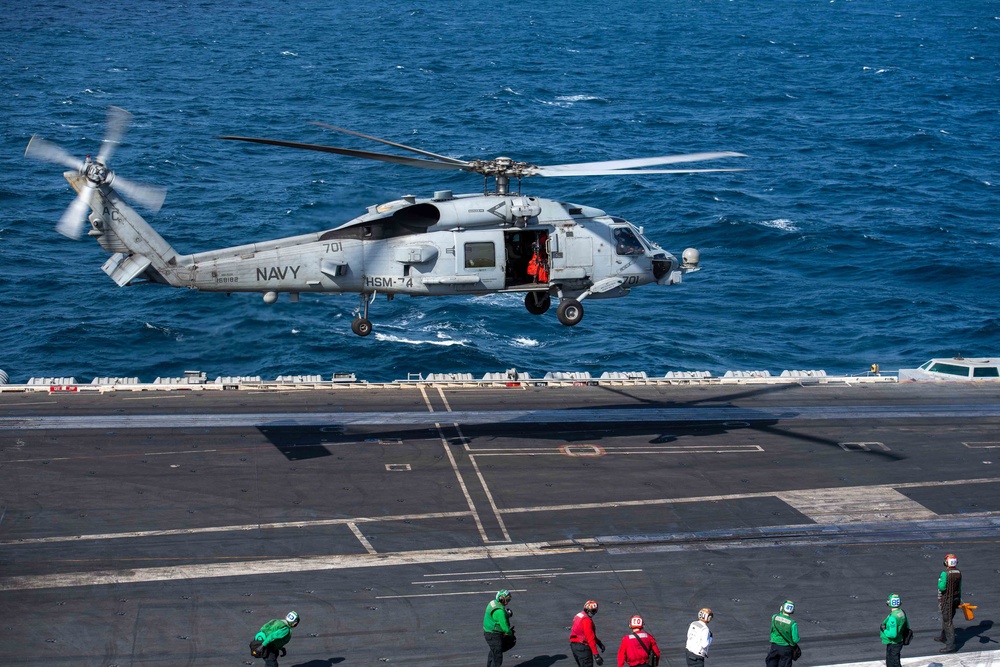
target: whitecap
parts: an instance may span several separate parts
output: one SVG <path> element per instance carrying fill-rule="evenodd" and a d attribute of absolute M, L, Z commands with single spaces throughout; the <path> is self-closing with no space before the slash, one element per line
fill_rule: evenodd
<path fill-rule="evenodd" d="M 291 334 L 296 334 L 300 333 L 300 330 L 298 329 L 292 328 L 291 330 Z"/>
<path fill-rule="evenodd" d="M 299 55 L 295 52 L 287 51 L 283 51 L 282 50 L 281 55 L 286 56 L 293 56 L 297 57 Z"/>
<path fill-rule="evenodd" d="M 607 101 L 606 99 L 598 96 L 580 94 L 580 95 L 557 96 L 555 99 L 568 102 L 589 101 Z"/>
<path fill-rule="evenodd" d="M 539 341 L 530 338 L 522 337 L 515 337 L 512 342 L 512 345 L 516 347 L 536 347 L 540 345 Z"/>
<path fill-rule="evenodd" d="M 789 219 L 776 219 L 772 220 L 768 220 L 758 221 L 754 224 L 759 224 L 766 227 L 777 229 L 784 231 L 793 232 L 799 231 L 798 227 Z"/>
<path fill-rule="evenodd" d="M 484 304 L 490 306 L 509 306 L 514 305 L 523 300 L 516 295 L 506 294 L 489 294 L 485 295 L 479 295 L 472 297 L 471 301 L 478 304 Z"/>
<path fill-rule="evenodd" d="M 537 102 L 544 105 L 549 106 L 563 107 L 564 108 L 573 106 L 573 102 L 565 102 L 549 101 L 537 98 L 533 98 L 533 101 Z"/>
<path fill-rule="evenodd" d="M 418 340 L 405 338 L 393 335 L 379 333 L 375 333 L 376 340 L 387 342 L 407 344 L 408 345 L 422 345 L 451 346 L 467 346 L 467 340 L 456 340 L 452 339 L 442 340 Z"/>

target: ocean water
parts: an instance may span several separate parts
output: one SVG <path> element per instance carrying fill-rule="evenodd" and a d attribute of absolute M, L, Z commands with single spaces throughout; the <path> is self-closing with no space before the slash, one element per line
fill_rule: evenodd
<path fill-rule="evenodd" d="M 46 1 L 5 6 L 0 28 L 3 179 L 0 188 L 0 365 L 15 382 L 34 376 L 138 376 L 146 381 L 195 368 L 214 376 L 352 372 L 368 380 L 392 380 L 412 372 L 601 371 L 816 369 L 847 373 L 914 366 L 935 355 L 1000 355 L 1000 4 L 995 0 L 832 0 L 757 2 L 746 0 L 548 0 L 544 3 L 371 1 L 363 3 L 303 1 L 83 3 Z M 444 189 L 477 193 L 481 179 L 336 156 L 216 140 L 216 135 L 237 134 L 383 150 L 360 139 L 331 135 L 309 122 L 325 122 L 467 160 L 506 155 L 544 165 L 715 150 L 746 152 L 739 173 L 526 180 L 523 192 L 598 207 L 645 227 L 648 236 L 676 255 L 689 245 L 701 249 L 703 269 L 677 287 L 639 287 L 628 298 L 586 302 L 586 318 L 575 328 L 526 313 L 519 296 L 379 299 L 372 307 L 373 335 L 362 340 L 349 331 L 356 295 L 309 295 L 267 307 L 257 295 L 218 295 L 154 286 L 119 288 L 99 270 L 107 255 L 94 242 L 63 239 L 53 227 L 73 196 L 58 167 L 21 158 L 34 132 L 81 156 L 97 152 L 109 104 L 132 111 L 136 119 L 111 165 L 125 177 L 170 188 L 162 211 L 147 218 L 180 252 L 194 252 L 334 227 L 382 201 Z"/>

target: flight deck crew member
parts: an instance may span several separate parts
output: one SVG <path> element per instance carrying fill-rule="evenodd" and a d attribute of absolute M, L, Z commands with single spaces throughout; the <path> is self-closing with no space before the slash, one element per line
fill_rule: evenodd
<path fill-rule="evenodd" d="M 573 622 L 569 639 L 571 650 L 578 667 L 593 667 L 594 663 L 599 667 L 604 664 L 603 658 L 598 652 L 598 647 L 603 654 L 605 646 L 596 635 L 595 623 L 592 619 L 598 610 L 598 602 L 589 599 L 583 606 L 583 610 L 575 615 Z"/>
<path fill-rule="evenodd" d="M 708 608 L 702 608 L 698 613 L 698 618 L 689 625 L 686 644 L 686 659 L 688 667 L 704 667 L 708 649 L 712 642 L 713 636 L 707 624 L 713 619 L 713 612 Z"/>
<path fill-rule="evenodd" d="M 631 617 L 629 623 L 630 633 L 623 636 L 618 653 L 618 667 L 636 667 L 646 665 L 656 666 L 660 658 L 660 651 L 654 637 L 643 629 L 644 623 L 641 616 L 636 615 Z"/>
<path fill-rule="evenodd" d="M 290 611 L 284 619 L 273 619 L 263 625 L 255 638 L 262 643 L 263 655 L 265 667 L 278 667 L 278 656 L 284 657 L 286 653 L 285 645 L 291 640 L 291 629 L 297 626 L 299 622 L 299 615 L 294 611 Z"/>
<path fill-rule="evenodd" d="M 790 617 L 794 612 L 794 602 L 787 600 L 782 603 L 778 613 L 772 615 L 770 637 L 770 648 L 766 658 L 766 667 L 792 667 L 794 647 L 799 643 L 799 637 L 797 623 Z"/>
<path fill-rule="evenodd" d="M 485 639 L 490 649 L 487 660 L 487 667 L 501 667 L 503 660 L 503 653 L 513 647 L 515 642 L 512 628 L 509 622 L 509 616 L 513 613 L 507 609 L 511 596 L 509 590 L 503 589 L 496 593 L 495 598 L 487 605 L 483 622 Z"/>
<path fill-rule="evenodd" d="M 945 570 L 941 572 L 938 582 L 938 599 L 942 622 L 942 629 L 936 641 L 942 642 L 946 645 L 939 651 L 942 653 L 956 652 L 954 624 L 953 619 L 961 600 L 961 574 L 957 566 L 957 557 L 953 554 L 947 554 L 944 560 Z"/>
<path fill-rule="evenodd" d="M 893 593 L 887 597 L 886 604 L 891 608 L 887 617 L 882 621 L 880 636 L 882 642 L 886 647 L 886 667 L 901 667 L 900 657 L 905 635 L 907 630 L 908 623 L 905 613 L 901 608 L 901 600 L 899 594 Z"/>

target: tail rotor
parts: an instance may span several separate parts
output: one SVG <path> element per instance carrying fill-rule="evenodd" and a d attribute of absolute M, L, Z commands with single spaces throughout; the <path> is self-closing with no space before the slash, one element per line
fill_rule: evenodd
<path fill-rule="evenodd" d="M 79 160 L 57 145 L 36 135 L 32 137 L 25 151 L 26 157 L 63 166 L 76 171 L 84 178 L 82 185 L 78 187 L 78 195 L 61 217 L 56 227 L 59 233 L 73 239 L 80 239 L 95 189 L 104 186 L 113 187 L 123 195 L 155 212 L 161 207 L 167 191 L 160 187 L 136 183 L 117 176 L 106 166 L 113 152 L 121 143 L 133 116 L 123 109 L 111 106 L 108 111 L 105 136 L 96 159 Z"/>

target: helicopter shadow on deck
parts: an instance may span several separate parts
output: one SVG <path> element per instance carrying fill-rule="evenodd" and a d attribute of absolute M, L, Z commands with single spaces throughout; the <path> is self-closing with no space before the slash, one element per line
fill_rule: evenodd
<path fill-rule="evenodd" d="M 637 403 L 628 404 L 610 403 L 566 409 L 567 419 L 559 422 L 530 422 L 500 421 L 484 424 L 461 424 L 461 435 L 452 427 L 445 425 L 440 433 L 436 428 L 422 425 L 392 429 L 372 429 L 349 427 L 342 424 L 311 425 L 271 423 L 259 427 L 260 432 L 291 462 L 333 456 L 332 447 L 361 444 L 378 444 L 423 440 L 440 440 L 443 434 L 449 445 L 460 446 L 477 439 L 503 439 L 539 441 L 552 440 L 561 444 L 584 442 L 597 444 L 606 437 L 630 436 L 649 440 L 649 444 L 667 444 L 681 437 L 717 437 L 733 431 L 752 430 L 770 437 L 841 449 L 841 444 L 836 440 L 809 435 L 781 425 L 782 420 L 771 413 L 761 413 L 761 419 L 748 418 L 743 420 L 709 419 L 701 421 L 674 421 L 643 418 L 642 410 L 701 407 L 733 408 L 735 400 L 777 393 L 785 390 L 785 386 L 769 386 L 741 390 L 725 396 L 685 401 L 654 401 L 638 398 L 616 388 L 603 387 L 608 392 Z M 572 412 L 576 410 L 636 410 L 635 418 L 627 423 L 617 421 L 580 423 L 572 420 Z M 892 451 L 866 450 L 857 453 L 890 461 L 902 460 L 904 456 Z"/>
<path fill-rule="evenodd" d="M 325 444 L 332 439 L 343 435 L 346 429 L 340 425 L 321 426 L 307 425 L 284 425 L 276 423 L 261 426 L 257 429 L 290 461 L 299 461 L 327 457 L 334 455 Z"/>

